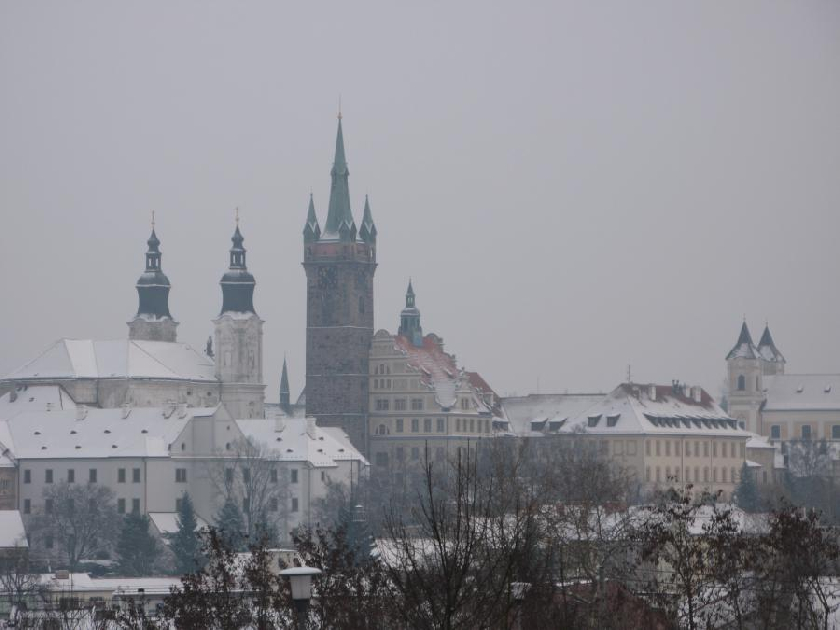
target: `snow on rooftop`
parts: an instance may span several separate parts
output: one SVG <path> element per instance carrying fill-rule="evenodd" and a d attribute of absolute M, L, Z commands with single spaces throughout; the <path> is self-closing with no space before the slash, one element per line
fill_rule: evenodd
<path fill-rule="evenodd" d="M 317 426 L 312 418 L 286 418 L 281 421 L 270 419 L 252 419 L 235 421 L 243 435 L 252 440 L 263 445 L 277 461 L 296 461 L 307 462 L 317 467 L 335 467 L 337 461 L 348 460 L 360 460 L 366 463 L 362 455 L 346 441 L 338 439 L 333 432 Z M 312 437 L 307 428 L 311 428 Z"/>
<path fill-rule="evenodd" d="M 158 532 L 163 535 L 174 534 L 179 531 L 178 516 L 178 512 L 149 512 L 148 515 Z M 196 515 L 196 531 L 208 529 L 209 525 L 204 519 Z"/>
<path fill-rule="evenodd" d="M 527 435 L 532 433 L 535 424 L 542 425 L 553 422 L 561 422 L 570 417 L 577 416 L 602 400 L 606 394 L 600 393 L 574 393 L 572 394 L 530 394 L 526 396 L 508 397 L 502 399 L 501 404 L 504 413 L 510 423 L 513 432 L 519 435 Z"/>
<path fill-rule="evenodd" d="M 99 378 L 140 378 L 215 381 L 214 364 L 210 358 L 198 352 L 188 344 L 153 341 L 127 340 L 90 340 L 62 339 L 56 342 L 35 359 L 7 375 L 6 379 L 13 380 Z"/>
<path fill-rule="evenodd" d="M 0 419 L 6 419 L 23 411 L 46 411 L 70 409 L 75 409 L 76 405 L 69 395 L 58 385 L 32 385 L 30 386 L 19 386 L 12 391 L 0 396 Z"/>
<path fill-rule="evenodd" d="M 440 338 L 432 334 L 423 337 L 421 346 L 417 346 L 404 336 L 399 335 L 394 337 L 395 349 L 403 353 L 406 357 L 408 364 L 423 373 L 424 377 L 420 380 L 435 392 L 435 397 L 437 404 L 444 408 L 454 407 L 457 401 L 456 393 L 461 384 L 460 372 L 453 357 L 443 350 Z"/>
<path fill-rule="evenodd" d="M 766 399 L 763 411 L 828 410 L 840 410 L 840 374 L 784 374 L 764 377 L 764 384 Z"/>
<path fill-rule="evenodd" d="M 0 510 L 0 548 L 12 548 L 16 547 L 23 548 L 28 547 L 28 544 L 21 514 L 18 510 Z"/>

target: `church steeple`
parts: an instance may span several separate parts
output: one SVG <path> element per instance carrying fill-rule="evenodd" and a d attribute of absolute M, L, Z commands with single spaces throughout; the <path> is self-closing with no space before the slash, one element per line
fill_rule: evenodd
<path fill-rule="evenodd" d="M 315 210 L 313 196 L 314 195 L 310 194 L 307 219 L 303 232 L 305 243 L 310 243 L 319 240 L 321 235 L 321 231 Z"/>
<path fill-rule="evenodd" d="M 349 190 L 349 171 L 346 160 L 341 119 L 341 114 L 339 114 L 334 163 L 331 172 L 331 187 L 327 219 L 324 230 L 324 237 L 336 239 L 345 242 L 352 242 L 356 240 L 357 229 L 351 212 Z"/>
<path fill-rule="evenodd" d="M 404 336 L 416 346 L 422 346 L 423 335 L 420 320 L 420 311 L 416 308 L 414 291 L 410 278 L 406 294 L 405 303 L 405 307 L 401 312 L 398 335 Z"/>
<path fill-rule="evenodd" d="M 148 248 L 145 257 L 145 269 L 136 283 L 139 300 L 138 310 L 134 319 L 129 324 L 129 338 L 138 340 L 161 341 L 175 341 L 175 329 L 177 325 L 170 314 L 168 304 L 168 297 L 171 286 L 167 276 L 163 273 L 161 263 L 162 254 L 160 250 L 160 241 L 156 235 L 153 222 L 151 235 L 147 241 Z"/>
<path fill-rule="evenodd" d="M 220 282 L 223 294 L 223 301 L 222 312 L 256 313 L 253 306 L 253 294 L 255 286 L 255 280 L 252 274 L 247 270 L 246 261 L 246 251 L 243 245 L 244 239 L 240 232 L 237 217 L 236 228 L 231 240 L 233 245 L 230 251 L 230 262 L 229 269 L 223 276 Z"/>
<path fill-rule="evenodd" d="M 758 353 L 765 362 L 776 365 L 770 366 L 764 366 L 764 370 L 765 374 L 772 375 L 779 373 L 784 373 L 785 358 L 775 345 L 769 329 L 769 324 L 766 324 L 758 345 Z"/>
<path fill-rule="evenodd" d="M 280 388 L 279 403 L 281 408 L 287 415 L 291 415 L 290 391 L 287 367 L 287 362 L 285 356 L 284 357 L 280 382 Z"/>
<path fill-rule="evenodd" d="M 365 195 L 365 203 L 362 224 L 359 230 L 359 236 L 361 240 L 367 243 L 372 244 L 376 244 L 377 230 L 373 221 L 368 198 L 368 195 Z"/>
<path fill-rule="evenodd" d="M 757 359 L 757 351 L 751 337 L 751 336 L 745 320 L 742 325 L 739 337 L 735 345 L 727 356 L 727 360 L 736 358 Z"/>

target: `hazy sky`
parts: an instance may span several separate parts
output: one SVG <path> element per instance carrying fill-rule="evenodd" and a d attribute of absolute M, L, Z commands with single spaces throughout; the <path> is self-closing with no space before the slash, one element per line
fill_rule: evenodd
<path fill-rule="evenodd" d="M 324 225 L 339 95 L 342 99 L 351 193 L 358 222 L 367 191 L 379 233 L 375 326 L 395 331 L 408 277 L 413 277 L 424 330 L 439 333 L 466 368 L 480 371 L 498 392 L 608 390 L 624 379 L 630 362 L 634 380 L 700 383 L 716 395 L 744 313 L 757 339 L 766 318 L 792 372 L 840 371 L 840 2 L 625 2 L 305 2 L 38 2 L 6 0 L 0 4 L 0 296 L 0 374 L 18 367 L 60 337 L 123 338 L 138 305 L 134 283 L 141 272 L 151 210 L 155 211 L 180 339 L 202 348 L 221 305 L 219 280 L 227 265 L 235 206 L 239 206 L 249 265 L 257 280 L 255 306 L 265 323 L 265 368 L 269 400 L 276 400 L 282 354 L 288 353 L 294 393 L 304 385 L 305 295 L 301 235 L 310 189 Z"/>

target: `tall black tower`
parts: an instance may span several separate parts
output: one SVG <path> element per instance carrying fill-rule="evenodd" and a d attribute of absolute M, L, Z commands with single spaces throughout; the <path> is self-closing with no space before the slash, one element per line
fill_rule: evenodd
<path fill-rule="evenodd" d="M 148 249 L 145 255 L 145 270 L 138 280 L 136 286 L 139 299 L 138 311 L 134 319 L 128 323 L 129 329 L 129 339 L 137 340 L 175 342 L 177 324 L 169 313 L 168 298 L 171 286 L 167 276 L 162 272 L 161 261 L 160 241 L 157 237 L 153 227 L 151 235 L 147 241 Z"/>
<path fill-rule="evenodd" d="M 331 171 L 331 187 L 327 219 L 322 233 L 311 197 L 304 231 L 304 267 L 307 279 L 306 414 L 317 418 L 320 426 L 342 426 L 355 446 L 367 454 L 367 432 L 369 352 L 374 329 L 373 315 L 374 297 L 373 279 L 376 267 L 376 230 L 367 200 L 361 229 L 357 230 L 351 211 L 348 180 L 349 172 L 345 156 L 341 117 L 339 113 L 334 164 Z"/>

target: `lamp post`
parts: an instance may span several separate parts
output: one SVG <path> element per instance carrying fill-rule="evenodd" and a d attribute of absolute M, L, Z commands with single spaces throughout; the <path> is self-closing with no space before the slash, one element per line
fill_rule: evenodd
<path fill-rule="evenodd" d="M 323 573 L 320 569 L 313 567 L 301 566 L 299 567 L 294 567 L 280 571 L 279 575 L 286 577 L 289 579 L 297 619 L 297 623 L 299 630 L 305 630 L 306 624 L 307 613 L 312 592 L 312 577 Z"/>

